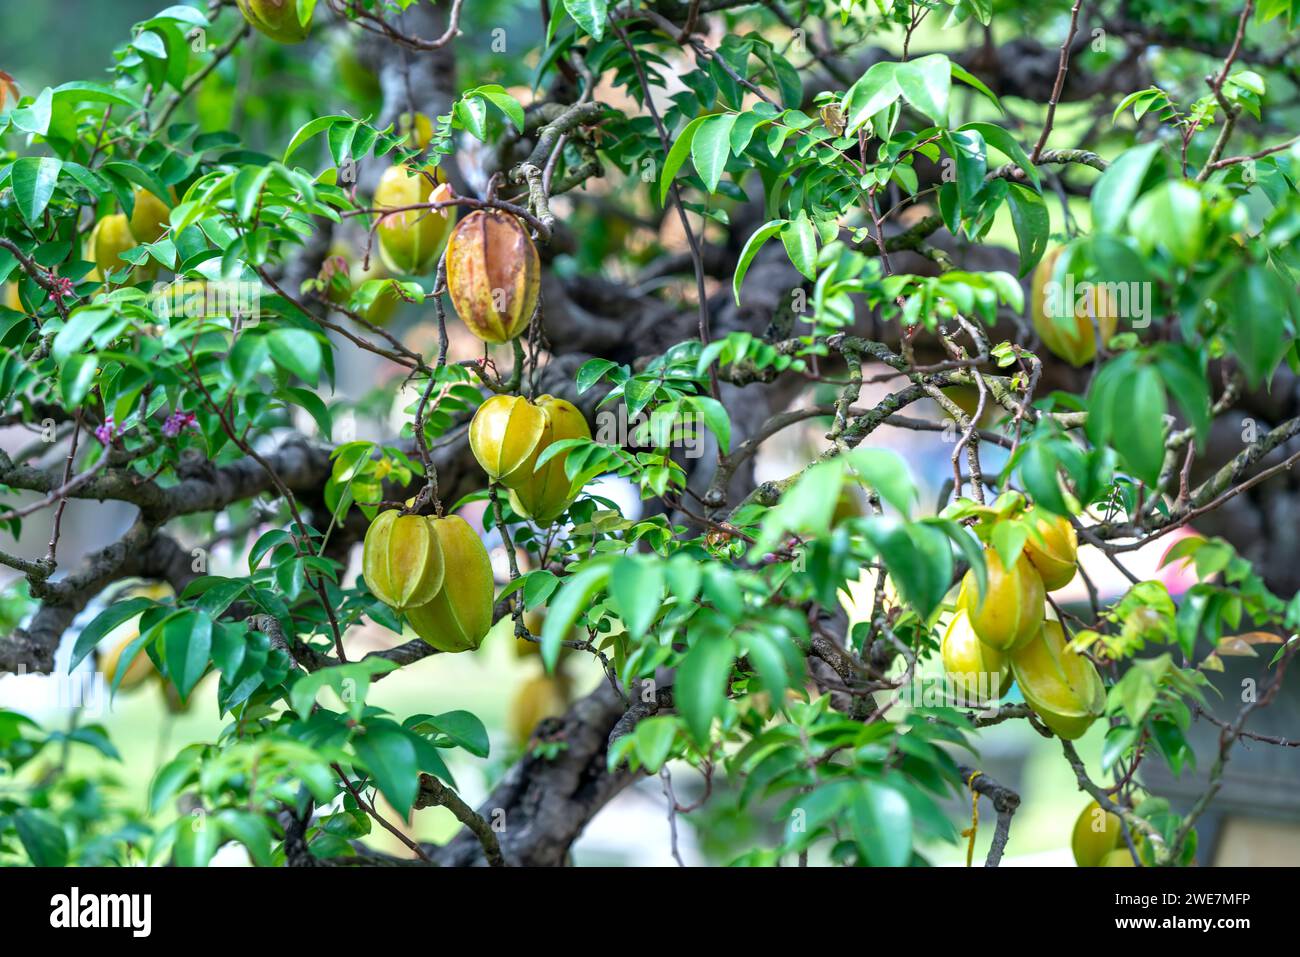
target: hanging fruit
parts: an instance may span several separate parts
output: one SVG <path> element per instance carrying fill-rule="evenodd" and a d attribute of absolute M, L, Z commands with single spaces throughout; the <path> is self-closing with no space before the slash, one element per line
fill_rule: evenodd
<path fill-rule="evenodd" d="M 1005 569 L 995 549 L 986 547 L 984 554 L 987 572 L 987 589 L 981 593 L 973 570 L 967 572 L 963 580 L 958 602 L 968 610 L 972 627 L 982 642 L 999 651 L 1010 651 L 1030 641 L 1038 631 L 1043 617 L 1045 594 L 1042 579 L 1022 551 L 1010 572 Z"/>
<path fill-rule="evenodd" d="M 405 611 L 431 601 L 443 584 L 446 565 L 444 556 L 429 519 L 423 516 L 402 515 L 395 508 L 379 513 L 367 531 L 363 545 L 363 575 L 372 593 L 397 611 Z"/>
<path fill-rule="evenodd" d="M 477 210 L 462 220 L 452 232 L 447 249 L 447 288 L 456 312 L 473 334 L 487 343 L 506 343 L 525 331 L 537 304 L 540 290 L 540 262 L 537 250 L 525 227 L 514 215 L 498 210 Z"/>
<path fill-rule="evenodd" d="M 374 195 L 374 208 L 402 210 L 381 216 L 377 228 L 381 259 L 387 268 L 396 274 L 417 275 L 429 273 L 436 264 L 453 221 L 450 207 L 436 210 L 405 208 L 451 200 L 451 188 L 444 182 L 434 182 L 438 177 L 434 174 L 427 175 L 404 165 L 393 165 L 383 173 Z"/>
<path fill-rule="evenodd" d="M 4 295 L 3 300 L 6 307 L 15 311 L 21 312 L 25 311 L 21 302 L 18 285 L 16 282 L 8 282 L 4 284 Z"/>
<path fill-rule="evenodd" d="M 1039 542 L 1031 532 L 1024 545 L 1025 555 L 1040 575 L 1045 591 L 1054 591 L 1064 587 L 1073 579 L 1077 568 L 1078 541 L 1076 531 L 1068 518 L 1049 514 L 1041 510 L 1031 509 L 1028 516 L 1041 538 Z"/>
<path fill-rule="evenodd" d="M 1055 266 L 1066 246 L 1057 246 L 1044 255 L 1035 270 L 1031 293 L 1031 321 L 1044 345 L 1053 353 L 1076 367 L 1085 365 L 1094 359 L 1097 349 L 1097 331 L 1103 344 L 1113 337 L 1117 328 L 1116 305 L 1104 289 L 1095 286 L 1080 288 L 1080 295 L 1088 288 L 1087 295 L 1075 296 L 1071 286 L 1063 290 L 1052 285 Z"/>
<path fill-rule="evenodd" d="M 138 245 L 129 230 L 127 217 L 120 212 L 103 217 L 97 222 L 88 239 L 86 257 L 97 265 L 88 277 L 94 281 L 106 281 L 110 272 L 126 268 L 132 269 L 126 280 L 131 284 L 147 281 L 157 274 L 157 263 L 152 260 L 134 268 L 131 263 L 122 258 L 122 254 Z"/>
<path fill-rule="evenodd" d="M 1072 834 L 1071 847 L 1076 864 L 1081 867 L 1101 866 L 1107 855 L 1120 846 L 1122 839 L 1122 825 L 1119 817 L 1112 812 L 1103 810 L 1095 799 L 1085 807 L 1075 822 Z M 1123 851 L 1128 854 L 1126 847 Z"/>
<path fill-rule="evenodd" d="M 406 610 L 406 616 L 416 634 L 439 651 L 453 653 L 477 649 L 493 624 L 494 584 L 490 559 L 482 541 L 465 520 L 456 515 L 445 518 L 427 520 L 437 539 L 445 565 L 442 587 L 429 602 Z"/>
<path fill-rule="evenodd" d="M 306 39 L 311 30 L 311 17 L 305 25 L 300 21 L 298 13 L 298 0 L 236 0 L 237 5 L 245 20 L 258 31 L 280 43 L 289 44 L 296 44 Z"/>
<path fill-rule="evenodd" d="M 516 657 L 521 658 L 540 656 L 541 652 L 540 642 L 522 639 L 514 635 L 512 629 L 512 638 Z M 541 611 L 535 609 L 525 612 L 523 617 L 524 623 L 530 633 L 535 636 L 540 636 L 544 620 L 544 616 Z"/>
<path fill-rule="evenodd" d="M 545 718 L 562 716 L 568 708 L 568 681 L 563 674 L 537 676 L 523 683 L 511 704 L 509 715 L 509 726 L 512 739 L 517 747 L 524 748 L 530 740 L 534 730 Z"/>
<path fill-rule="evenodd" d="M 405 139 L 404 145 L 409 149 L 424 150 L 432 140 L 433 126 L 429 117 L 421 112 L 405 112 L 399 115 L 397 122 L 397 130 Z"/>
<path fill-rule="evenodd" d="M 128 227 L 131 234 L 138 243 L 152 243 L 157 241 L 165 232 L 169 226 L 170 208 L 151 191 L 136 186 L 133 193 L 133 210 L 128 222 Z"/>
<path fill-rule="evenodd" d="M 1062 738 L 1072 740 L 1082 736 L 1088 728 L 1104 711 L 1106 695 L 1100 676 L 1090 660 L 1070 648 L 1062 627 L 1058 621 L 1044 620 L 1037 638 L 1013 653 L 1011 660 L 1012 673 L 1027 703 L 1053 732 Z"/>
<path fill-rule="evenodd" d="M 540 437 L 529 456 L 504 482 L 509 489 L 510 502 L 515 511 L 544 525 L 553 522 L 572 502 L 581 489 L 564 471 L 569 451 L 562 451 L 538 467 L 535 462 L 553 442 L 577 438 L 590 438 L 591 434 L 584 416 L 571 402 L 544 394 L 535 402 L 545 415 L 545 423 Z"/>
<path fill-rule="evenodd" d="M 953 685 L 973 704 L 983 706 L 1001 697 L 1009 687 L 1008 675 L 1009 663 L 1001 652 L 979 640 L 971 626 L 967 611 L 959 607 L 949 623 L 941 642 L 941 658 L 946 672 Z"/>
<path fill-rule="evenodd" d="M 129 691 L 140 686 L 157 674 L 153 662 L 142 648 L 128 664 L 118 687 L 118 691 Z M 111 688 L 118 672 L 122 655 L 126 648 L 139 637 L 138 631 L 132 631 L 105 654 L 101 663 L 101 668 L 109 688 Z"/>
<path fill-rule="evenodd" d="M 372 257 L 368 269 L 356 261 L 352 250 L 346 244 L 336 243 L 331 246 L 317 277 L 324 295 L 332 302 L 346 306 L 357 289 L 367 281 L 392 278 L 377 256 Z M 386 284 L 368 306 L 358 311 L 359 316 L 376 326 L 383 327 L 389 323 L 405 300 L 392 284 Z"/>
<path fill-rule="evenodd" d="M 524 463 L 529 461 L 546 429 L 547 415 L 545 410 L 520 396 L 494 395 L 486 400 L 475 413 L 469 428 L 469 443 L 475 457 L 490 479 L 508 485 Z"/>

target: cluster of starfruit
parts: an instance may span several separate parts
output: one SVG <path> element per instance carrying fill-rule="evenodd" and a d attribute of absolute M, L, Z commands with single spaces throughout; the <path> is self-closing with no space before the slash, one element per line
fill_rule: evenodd
<path fill-rule="evenodd" d="M 380 513 L 368 529 L 363 545 L 363 576 L 372 593 L 395 610 L 403 614 L 415 633 L 432 647 L 450 653 L 477 649 L 493 624 L 494 581 L 490 560 L 482 541 L 465 520 L 457 516 L 438 518 L 403 513 L 393 509 Z"/>
<path fill-rule="evenodd" d="M 445 248 L 447 293 L 458 316 L 475 336 L 488 344 L 506 343 L 518 337 L 527 327 L 538 304 L 540 289 L 540 257 L 530 234 L 515 215 L 496 209 L 480 209 L 456 222 L 451 204 L 455 196 L 439 171 L 422 171 L 396 164 L 384 172 L 374 195 L 375 208 L 381 211 L 377 232 L 381 260 L 392 274 L 418 275 L 431 272 Z M 419 138 L 417 129 L 410 134 Z"/>
<path fill-rule="evenodd" d="M 987 574 L 982 589 L 974 570 L 968 571 L 961 584 L 956 610 L 941 640 L 941 659 L 952 683 L 968 696 L 995 700 L 1007 691 L 1013 676 L 1025 700 L 1052 731 L 1064 739 L 1078 739 L 1104 710 L 1105 690 L 1094 663 L 1072 647 L 1059 621 L 1046 617 L 1046 593 L 1062 588 L 1072 580 L 1077 568 L 1077 538 L 1073 525 L 1065 518 L 1025 508 L 1024 498 L 1013 493 L 988 507 L 965 508 L 981 520 L 975 531 L 990 542 L 1000 522 L 1018 522 L 1027 527 L 1027 537 L 1011 568 L 1005 567 L 997 549 L 986 545 L 983 554 Z"/>
<path fill-rule="evenodd" d="M 571 504 L 580 489 L 566 473 L 567 450 L 552 456 L 538 466 L 538 460 L 552 444 L 561 440 L 592 437 L 589 428 L 581 412 L 571 402 L 548 395 L 532 400 L 517 396 L 495 395 L 480 405 L 470 425 L 469 440 L 472 452 L 490 479 L 508 489 L 511 504 L 515 511 L 542 524 L 550 524 Z"/>

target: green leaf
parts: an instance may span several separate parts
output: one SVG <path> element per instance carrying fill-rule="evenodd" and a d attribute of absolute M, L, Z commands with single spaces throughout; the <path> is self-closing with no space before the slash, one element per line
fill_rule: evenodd
<path fill-rule="evenodd" d="M 706 426 L 714 435 L 722 452 L 727 455 L 730 451 L 731 425 L 730 418 L 725 407 L 719 401 L 707 396 L 691 396 L 688 401 L 698 411 Z"/>
<path fill-rule="evenodd" d="M 204 674 L 211 654 L 213 621 L 205 612 L 194 612 L 172 616 L 163 627 L 163 649 L 168 675 L 183 699 L 188 697 L 190 692 Z"/>
<path fill-rule="evenodd" d="M 306 382 L 313 385 L 317 384 L 321 367 L 322 351 L 318 339 L 312 334 L 302 329 L 284 327 L 273 330 L 266 339 L 272 359 L 279 366 L 293 373 Z"/>
<path fill-rule="evenodd" d="M 24 132 L 43 137 L 48 132 L 52 110 L 53 90 L 46 87 L 29 106 L 13 110 L 10 116 L 10 121 L 15 128 Z"/>
<path fill-rule="evenodd" d="M 1050 229 L 1050 219 L 1045 202 L 1040 194 L 1018 184 L 1012 183 L 1008 193 L 1008 199 L 1012 221 L 1017 237 L 1020 261 L 1018 276 L 1023 277 L 1033 270 L 1046 250 Z"/>
<path fill-rule="evenodd" d="M 1295 289 L 1268 266 L 1260 265 L 1239 270 L 1228 288 L 1231 292 L 1221 302 L 1227 318 L 1226 329 L 1235 354 L 1250 385 L 1253 389 L 1270 377 L 1290 346 L 1291 337 L 1284 324 L 1285 304 L 1295 298 Z"/>
<path fill-rule="evenodd" d="M 665 159 L 660 180 L 660 205 L 666 205 L 668 195 L 678 171 L 691 153 L 692 142 L 699 128 L 710 116 L 701 116 L 690 121 L 675 140 Z"/>
<path fill-rule="evenodd" d="M 1167 250 L 1176 261 L 1184 265 L 1191 265 L 1200 258 L 1204 239 L 1204 227 L 1201 196 L 1198 189 L 1184 182 L 1169 181 L 1160 184 L 1142 196 L 1133 206 L 1128 218 L 1128 231 L 1148 253 L 1157 249 Z"/>
<path fill-rule="evenodd" d="M 639 721 L 634 732 L 637 756 L 645 770 L 650 773 L 657 773 L 662 767 L 671 752 L 676 735 L 677 723 L 675 718 L 668 716 L 652 716 Z"/>
<path fill-rule="evenodd" d="M 455 745 L 478 757 L 485 758 L 490 754 L 490 740 L 486 729 L 481 720 L 471 712 L 463 710 L 456 710 L 424 719 L 417 728 L 421 733 L 427 728 L 446 737 Z"/>
<path fill-rule="evenodd" d="M 564 0 L 565 9 L 583 31 L 599 42 L 603 37 L 605 24 L 608 13 L 608 0 Z"/>
<path fill-rule="evenodd" d="M 576 378 L 577 392 L 583 394 L 594 385 L 611 369 L 616 368 L 618 364 L 612 360 L 600 358 L 594 358 L 585 362 L 578 371 Z"/>
<path fill-rule="evenodd" d="M 20 808 L 13 816 L 13 822 L 19 838 L 33 865 L 39 867 L 65 867 L 68 862 L 68 850 L 67 838 L 57 817 L 48 810 L 36 808 Z"/>
<path fill-rule="evenodd" d="M 850 805 L 850 818 L 853 835 L 860 852 L 873 867 L 901 867 L 910 863 L 912 855 L 912 813 L 906 798 L 898 791 L 884 784 L 868 781 L 862 783 L 860 791 Z"/>
<path fill-rule="evenodd" d="M 730 136 L 737 118 L 735 113 L 722 113 L 707 117 L 695 133 L 691 145 L 691 154 L 694 165 L 709 193 L 715 192 L 730 155 Z"/>
<path fill-rule="evenodd" d="M 155 604 L 154 600 L 144 597 L 137 597 L 113 603 L 103 610 L 81 631 L 76 640 L 69 661 L 68 670 L 70 674 L 83 661 L 106 635 Z"/>
<path fill-rule="evenodd" d="M 1003 567 L 1009 569 L 1014 567 L 1017 560 L 1021 554 L 1025 543 L 1028 538 L 1029 530 L 1024 523 L 1012 521 L 1002 521 L 995 524 L 991 537 L 994 548 Z"/>
<path fill-rule="evenodd" d="M 485 101 L 472 95 L 456 101 L 453 107 L 453 115 L 462 127 L 466 129 L 477 139 L 486 142 L 487 136 L 487 105 Z"/>
<path fill-rule="evenodd" d="M 880 554 L 890 575 L 896 583 L 902 596 L 924 617 L 928 617 L 941 603 L 951 584 L 953 561 L 949 537 L 942 529 L 922 522 L 912 523 L 898 521 L 891 516 L 878 516 L 866 523 L 864 529 L 866 538 Z"/>
<path fill-rule="evenodd" d="M 688 652 L 678 667 L 673 690 L 675 704 L 695 740 L 702 745 L 707 743 L 711 722 L 721 712 L 735 654 L 735 643 L 727 636 L 710 635 L 700 639 Z"/>
<path fill-rule="evenodd" d="M 1152 162 L 1164 146 L 1159 140 L 1128 149 L 1114 160 L 1093 186 L 1091 200 L 1094 227 L 1099 231 L 1110 232 L 1120 231 L 1127 219 L 1130 210 L 1140 191 Z"/>
<path fill-rule="evenodd" d="M 745 276 L 754 258 L 764 243 L 783 228 L 789 221 L 784 219 L 774 219 L 766 223 L 753 233 L 746 242 L 741 252 L 733 280 L 733 292 L 736 304 L 740 305 L 740 290 Z"/>
<path fill-rule="evenodd" d="M 180 818 L 176 823 L 176 834 L 172 851 L 175 863 L 178 867 L 206 867 L 221 843 L 221 823 L 219 819 L 199 809 L 188 816 Z"/>
<path fill-rule="evenodd" d="M 366 695 L 371 680 L 375 675 L 387 673 L 399 666 L 395 663 L 381 658 L 366 658 L 361 661 L 327 667 L 299 677 L 293 684 L 289 699 L 291 709 L 304 719 L 309 716 L 320 690 L 329 686 L 348 707 L 354 717 L 361 717 Z"/>
<path fill-rule="evenodd" d="M 801 209 L 796 219 L 788 222 L 781 228 L 781 238 L 792 263 L 800 273 L 810 280 L 816 280 L 817 236 L 816 231 L 805 210 Z"/>
<path fill-rule="evenodd" d="M 609 578 L 609 593 L 630 636 L 634 639 L 641 638 L 653 622 L 662 608 L 664 583 L 664 570 L 658 559 L 641 556 L 622 556 L 613 566 Z"/>
<path fill-rule="evenodd" d="M 270 831 L 262 817 L 247 811 L 235 809 L 224 809 L 217 816 L 221 831 L 243 844 L 254 864 L 259 867 L 272 866 L 273 860 L 271 851 L 272 843 Z"/>
<path fill-rule="evenodd" d="M 195 754 L 188 749 L 170 761 L 158 771 L 150 785 L 148 803 L 150 814 L 155 816 L 161 813 L 164 808 L 197 774 L 198 766 Z"/>
<path fill-rule="evenodd" d="M 553 670 L 556 663 L 561 645 L 580 616 L 590 606 L 592 597 L 609 581 L 610 569 L 608 561 L 584 566 L 564 581 L 549 605 L 542 632 L 542 657 L 548 670 Z"/>
<path fill-rule="evenodd" d="M 769 551 L 786 535 L 793 532 L 809 537 L 818 537 L 827 533 L 841 491 L 843 478 L 843 461 L 833 460 L 813 465 L 804 472 L 790 489 L 785 492 L 778 504 L 764 515 L 760 534 L 752 550 L 752 557 L 756 558 Z"/>
<path fill-rule="evenodd" d="M 499 109 L 511 122 L 519 132 L 523 132 L 525 124 L 525 114 L 523 108 L 517 99 L 499 85 L 495 84 L 476 88 L 470 94 L 487 100 Z"/>
<path fill-rule="evenodd" d="M 308 140 L 328 129 L 337 122 L 349 123 L 354 121 L 349 117 L 340 115 L 332 115 L 315 118 L 302 125 L 291 138 L 282 158 L 282 162 L 287 163 L 290 157 Z"/>
<path fill-rule="evenodd" d="M 955 181 L 959 209 L 972 213 L 978 210 L 977 198 L 984 187 L 987 173 L 987 151 L 982 134 L 973 130 L 958 130 L 941 134 L 944 148 L 956 163 L 956 177 Z"/>
<path fill-rule="evenodd" d="M 900 454 L 890 449 L 874 448 L 858 448 L 848 454 L 844 459 L 857 475 L 879 494 L 884 501 L 895 508 L 905 517 L 909 516 L 918 496 L 917 489 L 911 479 L 907 464 Z"/>
<path fill-rule="evenodd" d="M 62 168 L 62 160 L 52 157 L 24 157 L 14 162 L 10 175 L 12 189 L 20 211 L 29 224 L 35 224 L 40 218 L 52 196 Z"/>
<path fill-rule="evenodd" d="M 416 746 L 411 734 L 393 722 L 385 719 L 375 719 L 358 729 L 350 741 L 353 749 L 375 781 L 376 785 L 394 808 L 405 817 L 414 802 L 418 792 L 418 774 Z"/>
<path fill-rule="evenodd" d="M 273 171 L 272 167 L 244 166 L 234 179 L 233 190 L 236 202 L 236 213 L 242 221 L 251 221 L 259 200 L 262 190 Z"/>
<path fill-rule="evenodd" d="M 895 77 L 898 64 L 886 61 L 873 64 L 845 94 L 843 111 L 846 119 L 846 135 L 853 135 L 877 114 L 889 106 L 903 94 Z"/>
<path fill-rule="evenodd" d="M 56 333 L 51 349 L 52 356 L 59 365 L 65 363 L 89 341 L 99 329 L 114 318 L 113 310 L 104 306 L 92 305 L 78 307 L 71 312 L 67 323 Z"/>
<path fill-rule="evenodd" d="M 1158 357 L 1156 366 L 1168 390 L 1196 432 L 1199 443 L 1207 437 L 1211 422 L 1211 409 L 1210 398 L 1206 377 L 1199 364 L 1197 352 L 1188 346 L 1171 343 L 1160 343 L 1156 348 Z M 1250 365 L 1245 360 L 1238 344 L 1238 358 L 1243 360 L 1244 365 Z"/>
<path fill-rule="evenodd" d="M 1002 127 L 986 122 L 971 122 L 963 125 L 959 129 L 976 131 L 981 135 L 987 144 L 998 150 L 1008 157 L 1024 172 L 1035 188 L 1041 190 L 1041 185 L 1038 172 L 1014 136 Z"/>
<path fill-rule="evenodd" d="M 898 64 L 894 72 L 894 78 L 903 95 L 911 105 L 940 125 L 946 124 L 952 73 L 949 58 L 940 52 Z"/>
<path fill-rule="evenodd" d="M 79 405 L 89 392 L 95 380 L 98 365 L 96 356 L 92 353 L 79 353 L 68 358 L 59 372 L 60 392 L 67 408 L 74 408 Z"/>
<path fill-rule="evenodd" d="M 1112 444 L 1136 476 L 1153 488 L 1158 480 L 1164 456 L 1164 418 L 1167 408 L 1164 386 L 1155 368 L 1149 365 L 1140 365 L 1128 382 L 1125 392 L 1123 413 L 1115 416 L 1112 426 Z"/>
<path fill-rule="evenodd" d="M 560 579 L 547 569 L 536 569 L 525 574 L 522 579 L 522 585 L 525 607 L 530 610 L 545 603 L 560 584 Z"/>
<path fill-rule="evenodd" d="M 952 77 L 976 89 L 986 97 L 997 107 L 999 111 L 1005 114 L 1006 111 L 1000 100 L 989 87 L 959 64 L 951 63 L 951 73 Z M 979 3 L 991 4 L 991 0 L 975 0 Z M 988 19 L 980 21 L 987 24 Z"/>

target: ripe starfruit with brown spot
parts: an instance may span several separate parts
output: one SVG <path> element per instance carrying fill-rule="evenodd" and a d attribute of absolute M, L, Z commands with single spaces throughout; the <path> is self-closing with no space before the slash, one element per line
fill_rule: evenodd
<path fill-rule="evenodd" d="M 1053 271 L 1065 246 L 1058 246 L 1044 255 L 1035 270 L 1031 293 L 1031 321 L 1043 343 L 1052 353 L 1077 367 L 1085 365 L 1093 360 L 1097 350 L 1097 331 L 1103 344 L 1115 335 L 1117 324 L 1117 306 L 1105 289 L 1093 286 L 1074 292 L 1068 287 L 1053 286 Z"/>
<path fill-rule="evenodd" d="M 546 429 L 547 413 L 545 409 L 521 396 L 495 395 L 486 400 L 475 413 L 469 428 L 469 443 L 474 456 L 491 479 L 509 486 L 523 465 L 535 459 L 534 452 Z"/>
<path fill-rule="evenodd" d="M 484 544 L 468 523 L 457 515 L 444 518 L 427 520 L 439 543 L 446 568 L 442 586 L 431 601 L 406 611 L 406 616 L 416 634 L 439 651 L 453 653 L 477 649 L 493 624 L 494 584 L 491 563 Z"/>
<path fill-rule="evenodd" d="M 1024 545 L 1025 556 L 1039 573 L 1046 591 L 1054 591 L 1064 587 L 1073 579 L 1077 569 L 1078 544 L 1076 531 L 1069 519 L 1063 516 L 1054 516 L 1037 509 L 1029 511 L 1029 516 L 1038 537 L 1032 531 Z"/>
<path fill-rule="evenodd" d="M 474 211 L 456 226 L 448 243 L 446 260 L 448 292 L 458 315 L 474 335 L 487 343 L 503 343 L 513 340 L 525 330 L 537 304 L 540 291 L 540 261 L 536 247 L 523 224 L 514 215 L 494 209 Z"/>
<path fill-rule="evenodd" d="M 237 6 L 247 22 L 261 33 L 281 43 L 288 44 L 296 44 L 306 39 L 310 32 L 311 26 L 310 16 L 306 25 L 301 22 L 298 15 L 298 0 L 236 0 Z"/>
<path fill-rule="evenodd" d="M 987 548 L 983 552 L 987 571 L 987 589 L 981 593 L 973 570 L 966 572 L 958 602 L 968 611 L 971 625 L 980 640 L 994 649 L 1005 652 L 1020 647 L 1034 638 L 1043 618 L 1045 594 L 1042 579 L 1022 551 L 1011 570 L 1005 569 L 995 549 Z"/>
<path fill-rule="evenodd" d="M 1102 866 L 1106 856 L 1119 847 L 1122 840 L 1122 825 L 1119 817 L 1112 812 L 1103 810 L 1095 799 L 1083 809 L 1076 821 L 1072 833 L 1071 848 L 1077 866 L 1084 867 Z M 1129 856 L 1126 847 L 1124 853 Z"/>
<path fill-rule="evenodd" d="M 403 515 L 395 508 L 379 513 L 367 531 L 363 545 L 363 575 L 372 593 L 397 611 L 406 611 L 431 601 L 443 585 L 446 566 L 446 560 L 429 519 L 419 515 Z"/>
<path fill-rule="evenodd" d="M 138 243 L 154 243 L 162 236 L 169 226 L 170 207 L 150 191 L 136 186 L 134 190 L 133 208 L 128 224 L 129 231 Z"/>
<path fill-rule="evenodd" d="M 573 501 L 580 489 L 564 470 L 569 451 L 562 451 L 537 467 L 537 459 L 550 445 L 561 440 L 592 437 L 584 415 L 570 402 L 544 394 L 535 403 L 545 414 L 546 419 L 542 434 L 528 459 L 506 481 L 512 506 L 517 512 L 544 525 L 553 522 Z"/>
<path fill-rule="evenodd" d="M 381 260 L 392 273 L 411 275 L 427 274 L 435 266 L 453 222 L 451 208 L 437 209 L 406 209 L 413 206 L 446 201 L 451 198 L 450 187 L 443 183 L 435 183 L 436 176 L 417 171 L 405 165 L 393 165 L 383 173 L 374 195 L 374 208 L 402 210 L 381 216 L 377 229 Z"/>
<path fill-rule="evenodd" d="M 970 623 L 966 609 L 959 607 L 947 626 L 941 642 L 941 658 L 948 677 L 969 703 L 982 706 L 1001 697 L 1009 687 L 1009 663 L 1002 653 L 979 640 Z"/>
<path fill-rule="evenodd" d="M 1082 736 L 1088 728 L 1104 711 L 1106 696 L 1102 681 L 1095 667 L 1089 659 L 1070 648 L 1061 624 L 1053 620 L 1044 620 L 1038 637 L 1013 653 L 1011 659 L 1012 672 L 1026 702 L 1052 731 L 1063 739 L 1072 740 Z"/>

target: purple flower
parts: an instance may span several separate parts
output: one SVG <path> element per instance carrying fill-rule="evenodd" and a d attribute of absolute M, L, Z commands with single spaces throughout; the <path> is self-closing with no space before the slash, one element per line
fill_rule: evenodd
<path fill-rule="evenodd" d="M 103 424 L 96 428 L 94 434 L 101 444 L 107 446 L 112 440 L 115 434 L 116 426 L 113 415 L 108 415 Z"/>
<path fill-rule="evenodd" d="M 196 427 L 196 417 L 193 413 L 183 412 L 173 412 L 167 417 L 162 430 L 165 437 L 172 438 L 178 436 L 184 429 Z"/>
<path fill-rule="evenodd" d="M 49 277 L 53 280 L 53 284 L 49 291 L 50 296 L 61 303 L 67 298 L 73 295 L 73 284 L 71 280 L 65 277 L 58 277 L 51 272 Z"/>

